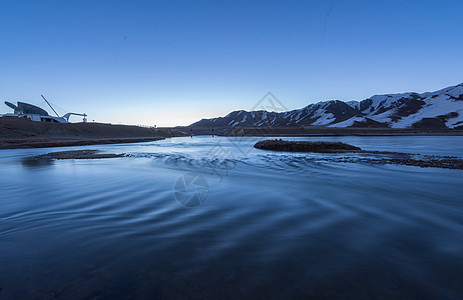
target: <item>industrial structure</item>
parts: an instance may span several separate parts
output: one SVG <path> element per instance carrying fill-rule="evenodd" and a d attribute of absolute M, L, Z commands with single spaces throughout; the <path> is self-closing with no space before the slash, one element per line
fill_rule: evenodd
<path fill-rule="evenodd" d="M 69 123 L 69 119 L 71 115 L 83 116 L 83 123 L 87 122 L 87 116 L 85 113 L 81 114 L 77 113 L 67 113 L 62 116 L 61 117 L 42 94 L 42 97 L 45 101 L 50 107 L 57 116 L 53 116 L 49 115 L 47 111 L 37 106 L 28 103 L 22 102 L 17 102 L 17 105 L 7 101 L 4 101 L 6 105 L 15 111 L 12 113 L 5 114 L 2 116 L 19 117 L 25 117 L 33 121 L 48 123 Z"/>

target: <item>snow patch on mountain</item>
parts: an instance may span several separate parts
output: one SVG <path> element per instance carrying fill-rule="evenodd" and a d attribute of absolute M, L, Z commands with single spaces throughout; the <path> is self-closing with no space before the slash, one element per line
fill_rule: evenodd
<path fill-rule="evenodd" d="M 346 104 L 355 109 L 359 109 L 360 107 L 360 103 L 361 102 L 357 101 L 353 100 L 355 101 L 350 101 L 346 102 Z"/>
<path fill-rule="evenodd" d="M 355 121 L 360 122 L 365 119 L 362 118 L 364 117 L 353 117 L 347 120 L 330 125 L 328 126 L 331 127 L 349 127 L 353 125 Z"/>
<path fill-rule="evenodd" d="M 334 121 L 335 118 L 333 114 L 329 113 L 324 113 L 326 114 L 320 114 L 320 115 L 316 121 L 311 124 L 313 125 L 326 125 Z"/>

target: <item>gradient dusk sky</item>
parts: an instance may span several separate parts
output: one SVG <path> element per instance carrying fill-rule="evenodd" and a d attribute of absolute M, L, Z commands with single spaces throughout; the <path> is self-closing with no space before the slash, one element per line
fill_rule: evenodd
<path fill-rule="evenodd" d="M 233 110 L 250 109 L 270 90 L 288 109 L 296 109 L 321 100 L 362 100 L 376 94 L 412 91 L 420 92 L 431 91 L 463 82 L 463 0 L 415 1 L 394 0 L 380 1 L 341 0 L 295 1 L 120 1 L 78 0 L 44 1 L 1 0 L 0 5 L 0 101 L 23 101 L 42 105 L 41 93 L 65 112 L 86 112 L 90 121 L 166 126 L 186 125 L 200 119 L 225 115 Z M 1 103 L 0 114 L 12 111 Z"/>

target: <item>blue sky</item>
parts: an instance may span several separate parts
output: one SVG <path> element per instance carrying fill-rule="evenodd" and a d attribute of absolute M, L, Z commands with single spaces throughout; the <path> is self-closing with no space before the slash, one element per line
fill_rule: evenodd
<path fill-rule="evenodd" d="M 0 100 L 21 101 L 42 104 L 41 93 L 65 111 L 86 112 L 92 121 L 165 126 L 186 125 L 202 118 L 220 116 L 237 109 L 249 110 L 270 90 L 288 109 L 296 109 L 321 100 L 362 100 L 375 94 L 411 91 L 421 92 L 435 90 L 463 82 L 463 55 L 462 22 L 463 0 L 431 1 L 371 1 L 349 0 L 289 1 L 102 1 L 95 0 L 41 1 L 1 0 L 0 8 Z M 0 113 L 10 112 L 9 108 L 1 104 Z"/>

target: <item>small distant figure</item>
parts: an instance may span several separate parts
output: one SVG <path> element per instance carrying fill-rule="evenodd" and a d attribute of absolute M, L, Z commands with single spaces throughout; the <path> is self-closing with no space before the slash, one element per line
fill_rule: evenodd
<path fill-rule="evenodd" d="M 214 137 L 214 128 L 212 128 L 211 131 L 212 137 Z"/>

